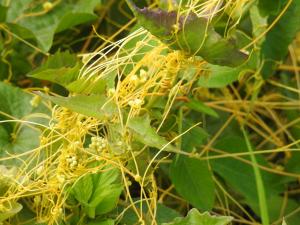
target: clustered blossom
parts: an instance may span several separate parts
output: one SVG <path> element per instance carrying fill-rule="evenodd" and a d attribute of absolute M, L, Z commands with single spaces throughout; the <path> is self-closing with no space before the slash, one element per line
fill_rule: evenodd
<path fill-rule="evenodd" d="M 71 155 L 67 157 L 66 160 L 70 168 L 73 169 L 78 165 L 77 157 L 73 155 L 72 157 Z"/>
<path fill-rule="evenodd" d="M 96 152 L 100 152 L 106 148 L 107 148 L 107 144 L 108 146 L 107 140 L 101 137 L 92 137 L 91 140 L 91 145 L 90 143 L 89 147 L 91 150 L 95 150 Z"/>
<path fill-rule="evenodd" d="M 128 103 L 129 105 L 134 108 L 138 108 L 142 106 L 141 105 L 144 103 L 143 100 L 136 98 L 138 99 L 130 100 Z"/>

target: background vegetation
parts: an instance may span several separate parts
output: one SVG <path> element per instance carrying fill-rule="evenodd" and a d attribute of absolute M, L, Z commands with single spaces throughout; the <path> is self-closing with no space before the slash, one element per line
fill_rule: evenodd
<path fill-rule="evenodd" d="M 300 164 L 300 66 L 300 2 L 296 0 L 146 0 L 137 1 L 109 0 L 0 0 L 0 224 L 74 224 L 103 225 L 119 224 L 212 225 L 241 224 L 300 224 L 299 192 Z"/>

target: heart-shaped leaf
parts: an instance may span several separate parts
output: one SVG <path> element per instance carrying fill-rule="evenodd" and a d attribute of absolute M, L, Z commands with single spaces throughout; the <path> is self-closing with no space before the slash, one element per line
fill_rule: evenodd
<path fill-rule="evenodd" d="M 169 45 L 169 47 L 175 50 L 182 50 L 190 55 L 196 55 L 200 56 L 210 63 L 225 66 L 235 67 L 245 62 L 248 57 L 242 52 L 238 48 L 233 38 L 224 38 L 215 31 L 213 27 L 205 17 L 198 17 L 195 13 L 190 13 L 186 15 L 180 15 L 174 11 L 168 12 L 160 9 L 156 10 L 145 8 L 141 9 L 135 6 L 135 5 L 131 0 L 127 0 L 127 2 L 134 14 L 142 26 L 165 43 Z"/>

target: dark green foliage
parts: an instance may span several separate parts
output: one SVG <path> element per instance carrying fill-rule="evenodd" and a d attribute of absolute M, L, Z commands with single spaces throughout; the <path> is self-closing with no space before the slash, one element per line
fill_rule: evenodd
<path fill-rule="evenodd" d="M 211 24 L 209 24 L 207 19 L 199 17 L 192 13 L 185 15 L 178 15 L 177 12 L 167 12 L 161 9 L 153 10 L 147 8 L 141 9 L 137 8 L 130 0 L 129 2 L 130 6 L 141 25 L 151 32 L 152 34 L 156 36 L 162 41 L 168 44 L 171 48 L 176 50 L 180 49 L 190 55 L 197 55 L 202 57 L 210 63 L 225 66 L 235 67 L 245 62 L 248 57 L 237 48 L 236 41 L 232 38 L 223 38 L 215 31 Z"/>
<path fill-rule="evenodd" d="M 261 73 L 262 73 L 265 79 L 273 75 L 279 63 L 283 61 L 288 53 L 288 47 L 300 29 L 300 1 L 293 1 L 285 13 L 279 21 L 275 25 L 272 29 L 266 36 L 266 38 L 262 46 L 262 52 L 261 50 L 262 57 L 265 63 Z M 273 16 L 270 16 L 268 20 L 269 24 L 270 24 L 274 21 L 281 11 L 277 10 L 277 14 Z"/>

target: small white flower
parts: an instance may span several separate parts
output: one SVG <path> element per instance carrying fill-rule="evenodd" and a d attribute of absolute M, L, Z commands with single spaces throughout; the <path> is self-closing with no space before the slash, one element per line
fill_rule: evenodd
<path fill-rule="evenodd" d="M 136 108 L 138 108 L 144 103 L 143 100 L 142 100 L 138 98 L 137 98 L 133 100 L 130 100 L 128 103 L 131 107 Z"/>
<path fill-rule="evenodd" d="M 39 166 L 36 170 L 36 174 L 39 175 L 41 175 L 44 169 L 44 166 Z"/>

